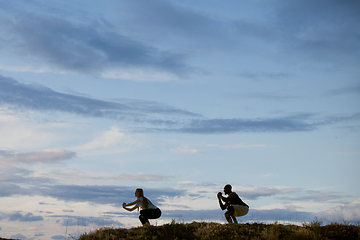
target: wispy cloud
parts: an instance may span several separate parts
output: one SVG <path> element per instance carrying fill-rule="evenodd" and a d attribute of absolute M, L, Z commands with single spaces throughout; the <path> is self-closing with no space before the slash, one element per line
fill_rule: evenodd
<path fill-rule="evenodd" d="M 133 173 L 135 174 L 121 174 L 120 177 L 121 180 L 130 181 L 142 181 L 149 182 L 158 181 L 162 181 L 167 177 L 161 176 L 163 175 L 150 174 L 146 174 L 138 173 L 140 174 Z"/>
<path fill-rule="evenodd" d="M 179 154 L 200 154 L 203 152 L 197 149 L 186 149 L 178 148 L 176 149 L 170 149 L 169 152 Z"/>
<path fill-rule="evenodd" d="M 124 69 L 129 68 L 155 69 L 177 75 L 182 75 L 190 70 L 184 60 L 187 57 L 181 53 L 176 53 L 164 50 L 132 38 L 116 31 L 103 19 L 92 19 L 87 23 L 79 21 L 78 22 L 70 21 L 61 17 L 55 13 L 51 15 L 39 13 L 31 13 L 24 10 L 13 10 L 20 13 L 17 18 L 7 18 L 3 16 L 4 19 L 2 28 L 6 29 L 13 41 L 4 41 L 3 43 L 14 49 L 16 44 L 17 49 L 21 49 L 22 54 L 17 56 L 26 60 L 30 58 L 38 61 L 43 65 L 50 64 L 61 70 L 78 72 L 83 73 L 101 74 L 109 69 Z M 20 51 L 13 51 L 14 55 Z"/>
<path fill-rule="evenodd" d="M 124 100 L 123 103 L 106 101 L 56 92 L 46 87 L 39 85 L 29 85 L 23 84 L 11 78 L 0 76 L 0 104 L 14 106 L 33 110 L 44 111 L 61 111 L 94 117 L 107 118 L 119 120 L 131 119 L 139 121 L 144 120 L 145 116 L 157 114 L 166 115 L 198 116 L 200 115 L 174 108 L 154 102 Z M 153 123 L 157 122 L 160 124 L 160 120 L 153 121 Z M 171 122 L 163 120 L 164 122 L 169 123 Z M 151 119 L 147 119 L 147 121 L 151 121 Z"/>
<path fill-rule="evenodd" d="M 340 88 L 331 90 L 326 93 L 327 96 L 338 96 L 355 95 L 360 95 L 360 85 L 355 85 L 357 86 L 352 86 Z"/>
<path fill-rule="evenodd" d="M 44 220 L 42 216 L 35 216 L 31 213 L 28 213 L 24 215 L 19 212 L 11 214 L 8 216 L 9 220 L 10 221 L 14 221 L 27 222 L 38 221 L 42 221 Z"/>
<path fill-rule="evenodd" d="M 214 144 L 206 144 L 206 146 L 210 147 L 214 147 L 226 149 L 234 149 L 247 148 L 251 148 L 268 147 L 279 147 L 274 145 L 260 144 L 254 144 L 250 145 L 242 144 L 224 145 Z"/>
<path fill-rule="evenodd" d="M 288 116 L 269 118 L 240 118 L 224 119 L 220 118 L 214 119 L 207 119 L 199 114 L 149 101 L 143 101 L 129 100 L 125 99 L 120 102 L 105 101 L 56 92 L 43 86 L 37 85 L 29 85 L 23 84 L 13 79 L 0 76 L 0 104 L 5 106 L 9 105 L 21 108 L 40 111 L 59 111 L 77 114 L 89 117 L 106 118 L 121 121 L 130 121 L 134 123 L 133 131 L 177 132 L 183 133 L 200 134 L 234 133 L 241 132 L 288 132 L 311 131 L 315 130 L 321 126 L 350 121 L 356 121 L 360 119 L 360 114 L 356 113 L 351 115 L 343 116 L 331 116 L 315 119 L 312 113 L 293 114 Z"/>
<path fill-rule="evenodd" d="M 92 141 L 85 144 L 81 146 L 77 147 L 77 149 L 85 149 L 87 150 L 101 148 L 109 147 L 119 145 L 123 140 L 124 142 L 124 137 L 125 133 L 122 132 L 119 128 L 115 127 L 111 127 L 110 129 L 102 133 Z"/>
<path fill-rule="evenodd" d="M 2 162 L 12 163 L 16 164 L 17 163 L 26 163 L 30 164 L 39 163 L 43 163 L 52 164 L 61 161 L 70 159 L 76 157 L 76 153 L 68 150 L 62 149 L 44 149 L 46 150 L 35 152 L 18 152 L 4 151 L 0 150 L 0 160 L 2 160 Z"/>
<path fill-rule="evenodd" d="M 300 189 L 294 188 L 289 188 L 271 187 L 254 187 L 256 188 L 252 188 L 240 189 L 238 193 L 239 194 L 245 199 L 255 200 L 262 197 L 265 197 L 285 195 L 297 193 L 301 190 Z"/>

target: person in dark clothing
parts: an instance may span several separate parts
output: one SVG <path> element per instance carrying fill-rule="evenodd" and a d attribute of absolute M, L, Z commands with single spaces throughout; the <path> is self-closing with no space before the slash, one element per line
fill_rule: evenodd
<path fill-rule="evenodd" d="M 135 192 L 135 197 L 137 197 L 137 200 L 128 204 L 127 205 L 124 201 L 123 206 L 123 208 L 128 211 L 132 211 L 136 209 L 141 209 L 139 219 L 143 225 L 149 224 L 150 225 L 149 219 L 156 219 L 160 217 L 161 215 L 161 210 L 153 204 L 152 204 L 150 200 L 144 196 L 143 191 L 141 188 L 137 188 Z M 135 206 L 131 208 L 127 208 L 127 206 L 133 206 L 133 205 Z"/>
<path fill-rule="evenodd" d="M 219 202 L 220 208 L 223 210 L 227 210 L 225 213 L 225 217 L 229 224 L 230 223 L 238 223 L 236 217 L 238 217 L 243 216 L 247 214 L 249 210 L 249 206 L 241 200 L 239 196 L 234 192 L 232 192 L 232 186 L 229 184 L 224 187 L 224 193 L 229 196 L 227 197 L 223 197 L 221 192 L 220 191 L 217 195 Z"/>

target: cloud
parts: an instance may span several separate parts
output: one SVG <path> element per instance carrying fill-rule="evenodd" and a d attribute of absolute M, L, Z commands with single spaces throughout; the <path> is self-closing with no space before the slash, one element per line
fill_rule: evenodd
<path fill-rule="evenodd" d="M 116 206 L 121 206 L 123 202 L 128 202 L 133 201 L 134 197 L 133 198 L 136 187 L 113 186 L 105 185 L 100 186 L 96 185 L 89 185 L 85 186 L 75 185 L 54 185 L 52 186 L 39 186 L 37 189 L 39 195 L 47 196 L 55 198 L 61 200 L 65 201 L 82 202 L 88 202 L 98 204 L 108 204 Z M 154 204 L 157 204 L 164 196 L 169 197 L 173 197 L 177 196 L 184 195 L 186 191 L 185 190 L 153 188 L 146 188 L 144 192 L 145 195 L 151 199 Z"/>
<path fill-rule="evenodd" d="M 116 220 L 112 220 L 108 218 L 100 217 L 93 217 L 79 216 L 59 215 L 50 215 L 50 217 L 55 218 L 62 218 L 61 225 L 64 226 L 87 226 L 91 225 L 102 226 L 111 226 L 113 225 L 118 226 L 122 226 L 124 225 L 120 222 Z"/>
<path fill-rule="evenodd" d="M 335 206 L 327 210 L 323 211 L 317 213 L 317 216 L 324 219 L 329 222 L 337 221 L 338 222 L 339 222 L 360 223 L 360 198 L 358 198 L 351 202 L 351 203 L 340 205 Z"/>
<path fill-rule="evenodd" d="M 9 105 L 25 109 L 41 111 L 59 111 L 77 114 L 90 117 L 106 118 L 121 121 L 131 121 L 136 124 L 143 126 L 131 128 L 135 132 L 174 132 L 196 134 L 211 134 L 226 133 L 249 132 L 290 132 L 313 131 L 321 126 L 351 121 L 356 121 L 360 119 L 360 114 L 358 113 L 346 116 L 328 116 L 321 119 L 314 119 L 315 114 L 309 113 L 295 114 L 287 116 L 270 118 L 257 118 L 253 119 L 241 118 L 221 119 L 223 118 L 207 119 L 198 114 L 153 102 L 147 101 L 124 100 L 120 103 L 116 102 L 105 101 L 56 92 L 48 88 L 38 85 L 28 85 L 20 83 L 13 79 L 0 76 L 0 104 L 5 106 Z M 146 125 L 155 126 L 150 128 Z"/>
<path fill-rule="evenodd" d="M 359 13 L 360 7 L 357 1 L 353 0 L 344 2 L 333 0 L 328 1 L 324 0 L 314 1 L 307 0 L 298 2 L 280 2 L 272 4 L 270 12 L 268 16 L 264 16 L 253 19 L 247 18 L 235 19 L 232 23 L 238 34 L 237 39 L 253 53 L 255 52 L 259 55 L 270 53 L 273 59 L 282 54 L 286 55 L 286 59 L 294 58 L 295 61 L 307 59 L 310 62 L 318 61 L 324 63 L 332 62 L 337 64 L 337 66 L 348 64 L 352 65 L 359 53 L 359 48 L 358 46 L 360 30 L 353 24 L 360 21 Z M 249 74 L 245 73 L 244 77 L 255 79 L 259 79 L 259 74 Z M 263 11 L 267 8 L 269 4 L 265 3 L 255 6 Z M 269 12 L 268 8 L 265 12 Z"/>
<path fill-rule="evenodd" d="M 131 116 L 133 120 L 142 121 L 140 120 L 148 114 L 196 116 L 200 116 L 199 115 L 186 111 L 159 104 L 155 102 L 147 101 L 135 101 L 124 99 L 122 103 L 105 101 L 56 92 L 50 89 L 40 85 L 29 85 L 23 84 L 11 78 L 0 76 L 0 104 L 13 106 L 28 109 L 42 111 L 59 111 L 78 114 L 93 117 L 108 118 L 118 120 L 124 120 Z"/>
<path fill-rule="evenodd" d="M 202 152 L 202 151 L 195 149 L 183 149 L 177 148 L 179 149 L 172 149 L 168 150 L 172 153 L 181 154 L 201 154 Z"/>
<path fill-rule="evenodd" d="M 276 187 L 267 187 L 257 186 L 255 187 L 237 187 L 235 190 L 241 198 L 248 200 L 256 200 L 260 198 L 267 197 L 273 197 L 282 201 L 295 202 L 304 201 L 308 202 L 310 201 L 319 203 L 330 202 L 334 202 L 341 201 L 349 196 L 345 194 L 338 192 L 327 191 L 317 190 L 310 190 L 298 188 Z"/>
<path fill-rule="evenodd" d="M 94 149 L 107 147 L 119 145 L 121 143 L 120 142 L 124 141 L 124 135 L 125 135 L 121 130 L 116 127 L 111 127 L 110 129 L 104 132 L 98 137 L 92 141 L 83 145 L 78 147 L 78 148 L 83 149 Z"/>
<path fill-rule="evenodd" d="M 65 236 L 61 235 L 54 235 L 50 238 L 56 240 L 61 240 L 67 238 Z"/>
<path fill-rule="evenodd" d="M 335 0 L 328 1 L 324 0 L 318 1 L 307 1 L 292 3 L 288 2 L 283 4 L 279 7 L 276 24 L 279 30 L 278 33 L 288 39 L 287 44 L 299 54 L 307 54 L 316 59 L 327 60 L 326 58 L 333 60 L 352 57 L 357 55 L 356 52 L 359 52 L 358 43 L 359 29 L 355 27 L 353 23 L 360 20 L 359 14 L 360 6 L 357 1 L 340 2 Z"/>
<path fill-rule="evenodd" d="M 314 190 L 305 190 L 307 191 L 302 191 L 301 195 L 298 197 L 289 197 L 290 200 L 295 201 L 308 201 L 321 202 L 325 202 L 337 200 L 342 199 L 349 196 L 339 192 L 324 191 Z"/>
<path fill-rule="evenodd" d="M 91 15 L 83 16 L 89 18 L 88 21 L 77 21 L 74 13 L 68 12 L 71 17 L 65 19 L 54 11 L 53 15 L 24 11 L 16 8 L 17 18 L 3 16 L 5 24 L 3 26 L 13 41 L 3 41 L 12 49 L 18 49 L 11 51 L 26 60 L 31 59 L 40 61 L 41 66 L 47 63 L 62 70 L 84 73 L 100 74 L 111 69 L 119 69 L 136 68 L 163 71 L 177 75 L 182 75 L 188 71 L 190 67 L 186 65 L 184 60 L 186 57 L 184 54 L 160 49 L 130 37 L 118 31 L 103 18 L 89 17 Z"/>
<path fill-rule="evenodd" d="M 5 197 L 15 195 L 20 195 L 31 194 L 31 191 L 24 189 L 19 186 L 15 184 L 9 183 L 5 183 L 1 182 L 0 185 L 0 197 Z"/>
<path fill-rule="evenodd" d="M 16 213 L 10 214 L 7 216 L 9 221 L 13 221 L 28 222 L 38 221 L 42 221 L 45 219 L 41 216 L 35 216 L 31 213 L 28 213 L 24 215 L 18 212 Z"/>
<path fill-rule="evenodd" d="M 188 7 L 184 7 L 177 3 L 175 4 L 165 1 L 157 1 L 147 2 L 140 4 L 136 2 L 127 0 L 122 10 L 126 16 L 130 11 L 139 13 L 132 17 L 134 25 L 143 32 L 153 35 L 158 32 L 153 38 L 160 33 L 162 37 L 159 41 L 170 38 L 174 41 L 176 41 L 174 36 L 178 36 L 184 41 L 190 38 L 200 40 L 199 47 L 203 47 L 204 45 L 216 43 L 216 40 L 221 39 L 225 40 L 223 37 L 225 33 L 224 29 L 227 26 L 216 18 L 203 11 L 199 11 Z M 202 41 L 205 37 L 207 41 Z"/>
<path fill-rule="evenodd" d="M 50 164 L 65 160 L 67 160 L 76 157 L 76 153 L 68 150 L 62 149 L 44 149 L 46 150 L 35 152 L 27 152 L 21 153 L 8 151 L 4 151 L 0 150 L 0 160 L 2 160 L 2 162 L 13 163 L 25 163 L 29 164 L 36 163 L 46 163 Z"/>
<path fill-rule="evenodd" d="M 200 119 L 192 120 L 181 128 L 177 129 L 178 132 L 186 133 L 209 134 L 224 133 L 247 132 L 283 132 L 306 131 L 311 131 L 317 129 L 317 124 L 309 123 L 300 119 L 290 116 L 291 117 L 286 117 L 258 119 L 246 119 L 242 118 L 224 119 Z"/>
<path fill-rule="evenodd" d="M 1 149 L 14 149 L 18 148 L 25 149 L 32 149 L 37 148 L 40 146 L 45 146 L 54 141 L 55 137 L 53 134 L 47 131 L 49 125 L 31 123 L 24 121 L 24 117 L 20 111 L 15 111 L 9 110 L 10 114 L 6 113 L 8 109 L 6 105 L 2 103 L 1 92 L 0 94 L 0 134 L 7 137 L 0 138 L 0 143 Z M 17 117 L 13 116 L 18 113 Z M 0 86 L 0 93 L 2 90 Z"/>
<path fill-rule="evenodd" d="M 121 180 L 130 181 L 147 181 L 145 182 L 151 181 L 149 182 L 156 181 L 162 181 L 166 178 L 160 175 L 152 174 L 122 174 L 120 177 Z"/>
<path fill-rule="evenodd" d="M 55 183 L 55 179 L 51 176 L 47 177 L 40 177 L 36 175 L 34 171 L 22 168 L 15 167 L 9 164 L 5 163 L 6 164 L 0 163 L 0 195 L 3 194 L 6 196 L 17 195 L 34 195 L 38 194 L 36 186 L 46 183 L 51 184 Z"/>
<path fill-rule="evenodd" d="M 25 236 L 19 233 L 18 234 L 12 235 L 9 237 L 12 239 L 17 239 L 25 240 L 29 239 Z"/>
<path fill-rule="evenodd" d="M 242 198 L 251 200 L 255 200 L 261 197 L 267 197 L 280 195 L 284 195 L 297 193 L 301 190 L 300 189 L 294 188 L 289 188 L 271 187 L 254 187 L 256 188 L 244 189 L 240 189 L 238 193 Z"/>
<path fill-rule="evenodd" d="M 337 96 L 352 95 L 360 95 L 360 85 L 355 85 L 357 86 L 352 86 L 340 88 L 331 90 L 326 93 L 327 96 Z"/>
<path fill-rule="evenodd" d="M 233 149 L 246 148 L 250 148 L 267 147 L 278 147 L 273 145 L 259 144 L 248 145 L 242 144 L 226 145 L 210 144 L 206 144 L 206 146 L 210 147 L 214 147 L 226 149 Z"/>

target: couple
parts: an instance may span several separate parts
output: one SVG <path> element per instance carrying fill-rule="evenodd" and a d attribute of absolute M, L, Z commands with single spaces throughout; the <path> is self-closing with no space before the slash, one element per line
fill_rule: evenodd
<path fill-rule="evenodd" d="M 229 197 L 223 197 L 221 191 L 217 195 L 219 202 L 220 208 L 223 210 L 227 210 L 225 214 L 225 218 L 227 219 L 228 223 L 238 223 L 236 217 L 243 216 L 247 214 L 249 210 L 249 206 L 241 200 L 239 196 L 234 192 L 232 192 L 232 186 L 229 184 L 224 187 L 224 193 Z M 148 219 L 158 219 L 161 215 L 161 210 L 150 202 L 150 200 L 145 197 L 141 188 L 137 188 L 135 192 L 135 196 L 138 199 L 128 204 L 123 203 L 123 208 L 128 211 L 133 211 L 133 210 L 141 208 L 139 219 L 143 225 L 150 224 Z M 135 207 L 129 208 L 127 206 L 134 206 Z"/>

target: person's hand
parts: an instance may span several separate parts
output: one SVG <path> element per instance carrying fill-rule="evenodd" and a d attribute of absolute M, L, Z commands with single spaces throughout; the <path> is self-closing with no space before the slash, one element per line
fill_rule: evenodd
<path fill-rule="evenodd" d="M 222 194 L 220 191 L 217 195 L 218 199 L 219 198 L 223 195 Z"/>
<path fill-rule="evenodd" d="M 123 208 L 127 207 L 126 206 L 126 203 L 125 202 L 122 204 Z"/>

